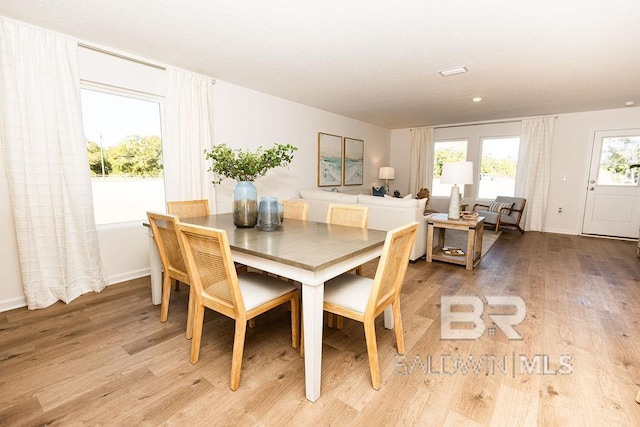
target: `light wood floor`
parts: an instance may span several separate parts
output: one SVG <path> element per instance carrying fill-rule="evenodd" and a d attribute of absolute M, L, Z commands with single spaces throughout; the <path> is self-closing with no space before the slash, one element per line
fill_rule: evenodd
<path fill-rule="evenodd" d="M 403 360 L 396 355 L 393 332 L 384 329 L 380 318 L 377 325 L 382 381 L 380 392 L 371 388 L 362 324 L 346 320 L 343 331 L 325 329 L 323 358 L 322 397 L 314 404 L 304 398 L 303 361 L 291 347 L 288 312 L 279 309 L 258 318 L 256 328 L 248 330 L 239 391 L 229 391 L 233 321 L 207 311 L 199 364 L 189 364 L 189 342 L 184 337 L 188 288 L 184 286 L 172 295 L 168 323 L 159 322 L 159 306 L 150 305 L 149 278 L 111 286 L 99 294 L 84 295 L 68 305 L 61 303 L 40 311 L 21 309 L 0 313 L 0 425 L 316 425 L 525 426 L 640 425 L 640 406 L 634 400 L 640 385 L 640 264 L 634 242 L 529 232 L 523 236 L 506 231 L 473 272 L 454 265 L 421 261 L 410 264 L 403 290 L 402 307 L 407 351 Z M 440 340 L 440 295 L 518 295 L 526 301 L 527 317 L 517 328 L 524 340 L 510 342 L 500 331 L 471 341 Z M 471 357 L 481 368 L 478 373 L 452 361 Z M 491 372 L 480 360 L 497 360 L 503 365 Z M 484 318 L 488 329 L 493 325 L 487 315 L 499 311 L 486 306 Z M 521 356 L 532 364 L 531 372 L 522 371 Z M 569 358 L 571 373 L 560 361 L 564 354 Z M 371 276 L 376 265 L 370 262 L 364 271 Z M 410 361 L 416 367 L 410 375 L 406 368 Z M 532 366 L 536 357 L 542 364 Z"/>

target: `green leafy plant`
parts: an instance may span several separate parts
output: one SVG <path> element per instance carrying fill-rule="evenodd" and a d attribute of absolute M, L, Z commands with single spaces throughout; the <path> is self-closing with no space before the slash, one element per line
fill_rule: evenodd
<path fill-rule="evenodd" d="M 221 144 L 214 146 L 209 150 L 205 150 L 205 155 L 207 160 L 211 160 L 212 164 L 208 170 L 214 174 L 213 184 L 219 184 L 223 179 L 228 178 L 234 179 L 238 181 L 253 181 L 259 177 L 263 176 L 271 169 L 278 167 L 284 167 L 289 165 L 293 158 L 293 152 L 297 150 L 297 147 L 287 144 L 280 144 L 276 143 L 275 146 L 266 150 L 259 146 L 256 151 L 252 151 L 245 149 L 232 149 L 225 144 Z"/>

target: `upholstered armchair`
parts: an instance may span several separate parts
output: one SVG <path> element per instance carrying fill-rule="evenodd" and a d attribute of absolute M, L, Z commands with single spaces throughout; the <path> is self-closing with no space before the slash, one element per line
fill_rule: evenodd
<path fill-rule="evenodd" d="M 521 228 L 520 223 L 526 204 L 526 198 L 499 196 L 489 205 L 475 204 L 473 208 L 473 212 L 478 212 L 479 215 L 485 217 L 485 224 L 495 225 L 495 234 L 497 234 L 500 227 L 508 226 L 513 227 L 524 234 L 524 230 Z"/>

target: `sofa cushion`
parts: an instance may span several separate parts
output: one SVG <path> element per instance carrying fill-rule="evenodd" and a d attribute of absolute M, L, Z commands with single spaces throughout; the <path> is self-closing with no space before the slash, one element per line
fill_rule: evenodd
<path fill-rule="evenodd" d="M 417 199 L 409 199 L 409 200 L 394 198 L 387 198 L 374 196 L 364 195 L 359 195 L 357 201 L 357 202 L 361 204 L 392 207 L 414 208 L 418 208 L 419 204 Z"/>
<path fill-rule="evenodd" d="M 300 197 L 304 199 L 323 200 L 332 202 L 343 203 L 357 203 L 358 195 L 345 194 L 336 192 L 325 191 L 321 190 L 300 190 Z"/>

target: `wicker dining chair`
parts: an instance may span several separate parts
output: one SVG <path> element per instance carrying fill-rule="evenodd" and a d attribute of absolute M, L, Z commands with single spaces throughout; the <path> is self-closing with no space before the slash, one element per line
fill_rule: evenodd
<path fill-rule="evenodd" d="M 178 217 L 174 215 L 167 215 L 158 213 L 146 212 L 152 232 L 164 270 L 162 288 L 160 316 L 161 322 L 166 322 L 168 318 L 168 310 L 172 285 L 179 281 L 186 284 L 190 283 L 189 278 L 180 248 L 178 225 L 180 222 Z M 191 339 L 192 331 L 192 312 L 189 308 L 186 331 L 186 337 Z M 192 297 L 191 288 L 190 290 L 190 301 Z"/>
<path fill-rule="evenodd" d="M 368 207 L 364 206 L 349 205 L 329 204 L 326 223 L 330 224 L 348 226 L 354 227 L 367 228 L 368 220 Z M 343 319 L 341 316 L 337 316 L 336 327 L 338 329 L 342 329 L 343 325 Z M 331 329 L 333 326 L 333 314 L 329 313 L 327 317 L 328 325 Z M 359 266 L 355 269 L 355 273 L 361 277 L 363 274 L 363 266 Z"/>
<path fill-rule="evenodd" d="M 245 337 L 248 320 L 287 302 L 291 304 L 291 321 L 292 347 L 297 348 L 299 343 L 299 319 L 300 299 L 298 289 L 291 283 L 268 276 L 251 272 L 238 275 L 235 269 L 226 231 L 192 225 L 184 224 L 179 225 L 181 248 L 193 290 L 192 308 L 194 320 L 190 360 L 194 365 L 199 359 L 205 307 L 211 309 L 235 320 L 235 331 L 231 369 L 230 389 L 235 391 L 239 387 Z"/>
<path fill-rule="evenodd" d="M 196 199 L 192 200 L 171 201 L 167 202 L 167 212 L 172 215 L 176 215 L 180 218 L 187 218 L 199 216 L 205 216 L 210 215 L 210 210 L 209 201 L 206 199 Z M 179 290 L 179 281 L 175 281 L 175 290 Z"/>
<path fill-rule="evenodd" d="M 325 283 L 324 302 L 323 307 L 325 311 L 349 318 L 364 323 L 366 341 L 373 389 L 379 390 L 381 383 L 375 329 L 375 320 L 390 304 L 393 310 L 394 324 L 398 352 L 401 356 L 405 352 L 400 304 L 400 294 L 408 265 L 410 253 L 415 240 L 418 224 L 414 222 L 404 226 L 388 231 L 381 256 L 374 279 L 367 278 L 350 273 L 343 274 Z"/>
<path fill-rule="evenodd" d="M 187 218 L 199 216 L 206 216 L 210 215 L 210 207 L 208 199 L 195 199 L 193 200 L 173 201 L 167 202 L 167 211 L 169 214 L 176 215 L 180 218 Z M 235 263 L 237 271 L 246 271 L 247 267 L 241 264 Z M 175 289 L 179 290 L 179 282 L 176 282 Z"/>
<path fill-rule="evenodd" d="M 309 203 L 305 201 L 284 200 L 282 201 L 283 207 L 283 217 L 286 218 L 304 220 L 306 221 L 308 217 Z"/>

